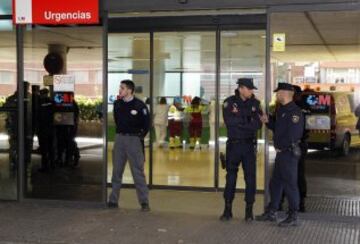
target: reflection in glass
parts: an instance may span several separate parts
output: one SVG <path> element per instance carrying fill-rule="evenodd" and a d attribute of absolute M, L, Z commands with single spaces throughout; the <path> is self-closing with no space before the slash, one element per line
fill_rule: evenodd
<path fill-rule="evenodd" d="M 0 200 L 17 200 L 17 181 L 18 159 L 18 152 L 17 148 L 18 144 L 18 119 L 16 81 L 16 50 L 15 33 L 11 21 L 0 21 Z M 11 1 L 8 1 L 10 7 Z M 1 6 L 0 8 L 0 15 L 1 13 Z"/>
<path fill-rule="evenodd" d="M 25 34 L 24 43 L 24 64 L 25 68 L 24 73 L 25 80 L 24 84 L 26 91 L 24 104 L 25 126 L 25 186 L 26 197 L 33 198 L 64 200 L 102 201 L 103 174 L 102 103 L 102 29 L 98 27 L 79 27 L 73 28 L 54 27 L 42 29 L 28 29 Z M 59 82 L 53 82 L 43 64 L 44 57 L 50 53 L 57 53 L 64 62 L 64 66 L 55 74 L 66 75 L 59 78 Z M 71 86 L 58 86 L 62 84 L 74 84 Z M 82 36 L 81 40 L 77 36 Z"/>

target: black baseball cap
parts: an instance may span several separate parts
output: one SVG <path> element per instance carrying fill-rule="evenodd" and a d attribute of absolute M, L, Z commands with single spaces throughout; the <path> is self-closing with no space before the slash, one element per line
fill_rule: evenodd
<path fill-rule="evenodd" d="M 244 86 L 248 88 L 249 89 L 253 89 L 257 90 L 257 86 L 256 88 L 253 83 L 253 79 L 251 78 L 240 78 L 237 80 L 237 84 L 240 86 Z"/>
<path fill-rule="evenodd" d="M 273 91 L 276 92 L 280 90 L 294 91 L 294 89 L 293 85 L 292 85 L 288 83 L 286 83 L 280 82 L 279 84 L 278 82 L 278 87 Z"/>

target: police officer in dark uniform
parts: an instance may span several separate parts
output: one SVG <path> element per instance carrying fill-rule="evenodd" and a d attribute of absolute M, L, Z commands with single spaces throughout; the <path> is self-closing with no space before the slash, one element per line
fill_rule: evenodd
<path fill-rule="evenodd" d="M 74 99 L 73 104 L 74 120 L 74 125 L 70 127 L 69 128 L 69 138 L 68 147 L 67 161 L 72 162 L 72 167 L 76 167 L 79 165 L 80 155 L 80 151 L 77 143 L 75 139 L 77 134 L 79 121 L 79 113 L 80 115 L 79 107 L 76 101 Z"/>
<path fill-rule="evenodd" d="M 299 192 L 297 183 L 298 165 L 298 161 L 301 154 L 299 144 L 303 135 L 304 125 L 304 119 L 302 111 L 293 101 L 294 89 L 292 85 L 287 83 L 279 83 L 277 89 L 273 92 L 277 92 L 277 101 L 281 104 L 276 111 L 276 115 L 268 117 L 266 114 L 261 117 L 262 122 L 266 123 L 267 127 L 273 131 L 274 146 L 276 151 L 275 165 L 270 184 L 271 201 L 264 214 L 256 217 L 257 220 L 262 221 L 277 221 L 276 212 L 279 207 L 283 190 L 288 201 L 289 205 L 289 210 L 287 218 L 283 220 L 279 223 L 279 226 L 297 226 L 297 213 L 299 206 Z"/>
<path fill-rule="evenodd" d="M 299 159 L 298 166 L 298 184 L 300 197 L 299 210 L 301 212 L 305 212 L 305 200 L 307 193 L 307 184 L 305 174 L 305 161 L 308 149 L 308 144 L 307 142 L 309 131 L 305 129 L 305 116 L 310 114 L 310 110 L 309 109 L 303 101 L 301 96 L 302 92 L 302 90 L 300 86 L 294 85 L 294 101 L 298 107 L 300 107 L 303 113 L 304 119 L 304 128 L 302 137 L 299 145 L 301 150 L 301 155 Z"/>
<path fill-rule="evenodd" d="M 308 130 L 305 129 L 305 118 L 304 120 L 304 131 L 299 145 L 301 150 L 301 155 L 299 159 L 298 166 L 298 184 L 300 200 L 299 207 L 299 212 L 305 212 L 305 200 L 307 193 L 307 184 L 305 174 L 305 161 L 307 153 L 308 147 L 307 141 L 308 135 Z M 304 117 L 304 119 L 306 115 L 310 114 L 310 110 L 309 109 L 303 101 L 301 96 L 302 92 L 301 86 L 293 85 L 294 89 L 294 101 L 298 107 L 302 110 Z M 279 210 L 283 210 L 284 195 L 283 193 L 282 201 Z"/>
<path fill-rule="evenodd" d="M 37 111 L 38 115 L 37 120 L 37 131 L 39 142 L 41 157 L 41 166 L 40 171 L 45 172 L 54 167 L 54 123 L 53 118 L 54 110 L 54 106 L 53 102 L 49 96 L 49 90 L 45 88 L 40 90 L 40 95 L 38 107 Z"/>
<path fill-rule="evenodd" d="M 15 93 L 8 97 L 7 98 L 3 107 L 9 109 L 5 122 L 5 126 L 8 134 L 9 136 L 9 157 L 10 171 L 14 173 L 16 171 L 18 163 L 18 152 L 17 148 L 18 142 L 18 112 L 16 108 L 17 108 L 18 104 L 18 92 L 16 91 Z"/>
<path fill-rule="evenodd" d="M 150 128 L 150 115 L 147 107 L 145 103 L 134 96 L 135 84 L 130 80 L 122 80 L 120 86 L 119 94 L 119 99 L 114 102 L 114 119 L 116 126 L 116 134 L 113 152 L 113 164 L 112 187 L 112 191 L 109 198 L 108 207 L 111 208 L 117 208 L 118 206 L 119 195 L 122 183 L 122 178 L 127 160 L 129 160 L 131 172 L 133 176 L 138 198 L 142 211 L 149 211 L 148 186 L 147 187 L 144 171 L 144 165 L 145 161 L 143 140 Z"/>
<path fill-rule="evenodd" d="M 241 162 L 244 171 L 245 183 L 246 184 L 245 197 L 246 206 L 245 211 L 245 221 L 253 220 L 253 203 L 255 202 L 256 184 L 256 154 L 257 143 L 256 132 L 261 128 L 262 124 L 260 120 L 260 116 L 261 112 L 260 103 L 253 95 L 253 90 L 256 89 L 251 78 L 239 78 L 237 84 L 238 84 L 239 96 L 231 96 L 224 101 L 223 110 L 224 121 L 226 125 L 228 138 L 226 149 L 226 184 L 224 192 L 225 208 L 220 220 L 227 221 L 232 218 L 232 204 L 235 193 L 238 169 Z"/>

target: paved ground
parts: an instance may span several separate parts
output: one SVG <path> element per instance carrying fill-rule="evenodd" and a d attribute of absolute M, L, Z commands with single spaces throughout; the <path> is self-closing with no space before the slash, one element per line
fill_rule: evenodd
<path fill-rule="evenodd" d="M 235 219 L 229 223 L 223 223 L 217 220 L 222 208 L 221 193 L 210 193 L 167 191 L 151 191 L 152 212 L 144 213 L 138 211 L 134 190 L 124 190 L 122 196 L 121 209 L 114 210 L 71 204 L 63 204 L 59 206 L 29 203 L 22 204 L 7 202 L 0 203 L 0 243 L 268 243 L 332 243 L 336 244 L 345 243 L 360 244 L 360 219 L 356 214 L 349 217 L 344 214 L 333 212 L 322 213 L 311 212 L 302 216 L 301 226 L 296 228 L 281 228 L 269 223 L 259 223 L 255 222 L 248 224 L 242 220 L 243 206 L 241 193 L 237 196 L 235 214 Z M 262 197 L 258 195 L 256 209 L 257 214 L 261 212 L 263 202 Z"/>

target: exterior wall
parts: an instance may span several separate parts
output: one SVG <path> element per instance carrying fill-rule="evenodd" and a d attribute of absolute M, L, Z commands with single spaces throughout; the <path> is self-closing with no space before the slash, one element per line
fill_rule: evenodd
<path fill-rule="evenodd" d="M 264 8 L 277 5 L 286 5 L 309 4 L 325 4 L 348 3 L 357 3 L 360 1 L 352 0 L 187 0 L 186 4 L 178 3 L 183 0 L 130 0 L 108 0 L 105 4 L 106 9 L 110 12 L 120 12 L 143 11 L 151 11 L 174 10 L 190 10 L 213 9 L 223 9 L 246 8 Z"/>

